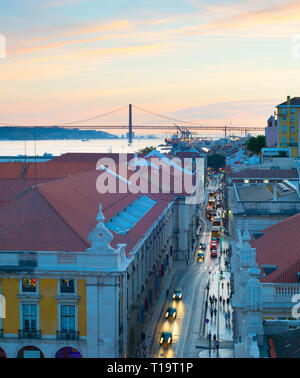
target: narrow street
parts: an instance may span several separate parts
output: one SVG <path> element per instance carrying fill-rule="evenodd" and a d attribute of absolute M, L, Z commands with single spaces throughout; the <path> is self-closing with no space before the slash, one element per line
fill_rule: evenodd
<path fill-rule="evenodd" d="M 203 223 L 196 250 L 197 251 L 200 243 L 205 243 L 206 247 L 204 254 L 205 257 L 203 262 L 199 262 L 195 253 L 188 265 L 182 267 L 177 272 L 165 301 L 163 309 L 157 323 L 151 349 L 149 351 L 148 357 L 159 358 L 186 358 L 213 357 L 214 350 L 208 349 L 208 340 L 207 336 L 209 332 L 213 335 L 218 335 L 221 348 L 217 357 L 230 354 L 231 350 L 221 349 L 225 347 L 230 346 L 232 338 L 231 327 L 231 320 L 225 319 L 225 313 L 232 311 L 230 305 L 217 302 L 217 315 L 210 316 L 210 311 L 211 307 L 209 303 L 205 307 L 205 302 L 209 296 L 215 295 L 215 297 L 223 296 L 226 300 L 229 295 L 230 288 L 226 286 L 228 285 L 230 273 L 225 272 L 224 255 L 220 253 L 222 249 L 228 249 L 228 244 L 225 237 L 222 237 L 218 247 L 218 257 L 213 259 L 210 255 L 211 229 L 211 222 L 205 217 L 205 209 L 202 209 L 200 215 L 201 220 Z M 165 346 L 161 346 L 159 341 L 162 331 L 171 332 L 172 336 L 172 341 L 171 345 Z M 218 190 L 219 175 L 216 176 L 206 190 L 206 200 L 209 192 Z M 171 320 L 164 318 L 169 306 L 176 308 L 176 318 Z M 181 300 L 173 300 L 173 291 L 179 287 L 183 294 Z M 223 288 L 220 280 L 220 269 L 223 273 Z M 209 292 L 206 290 L 209 283 Z M 214 347 L 213 341 L 210 346 Z"/>

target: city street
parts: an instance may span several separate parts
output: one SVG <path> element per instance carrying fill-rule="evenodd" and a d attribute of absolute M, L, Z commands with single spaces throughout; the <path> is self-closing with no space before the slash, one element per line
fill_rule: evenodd
<path fill-rule="evenodd" d="M 206 243 L 206 248 L 204 252 L 205 258 L 203 262 L 199 262 L 195 253 L 190 259 L 190 263 L 178 270 L 173 281 L 166 299 L 159 319 L 156 326 L 152 347 L 148 354 L 148 357 L 161 358 L 185 358 L 206 357 L 202 354 L 209 354 L 206 346 L 208 333 L 219 335 L 220 342 L 230 342 L 232 339 L 230 320 L 225 319 L 225 313 L 231 310 L 230 304 L 224 306 L 218 302 L 217 307 L 217 316 L 210 317 L 209 311 L 211 305 L 205 306 L 205 302 L 209 295 L 222 296 L 227 299 L 230 288 L 226 287 L 229 280 L 229 273 L 225 271 L 224 257 L 220 254 L 221 248 L 226 249 L 228 245 L 224 237 L 222 239 L 219 244 L 217 258 L 211 258 L 210 254 L 211 222 L 206 218 L 204 210 L 202 208 L 200 218 L 203 223 L 196 250 L 197 252 L 200 243 Z M 159 342 L 163 331 L 172 333 L 172 341 L 171 345 L 165 346 L 161 346 Z M 217 175 L 206 189 L 206 200 L 209 192 L 217 190 L 220 177 L 221 176 Z M 175 308 L 177 315 L 175 319 L 169 320 L 164 317 L 169 306 Z M 173 291 L 179 287 L 183 295 L 181 300 L 172 300 Z M 223 270 L 223 289 L 220 281 L 220 270 Z M 220 351 L 220 356 L 226 354 L 225 350 Z M 209 282 L 209 294 L 207 292 L 207 286 Z M 204 321 L 208 318 L 208 324 Z M 202 345 L 205 340 L 205 346 Z"/>

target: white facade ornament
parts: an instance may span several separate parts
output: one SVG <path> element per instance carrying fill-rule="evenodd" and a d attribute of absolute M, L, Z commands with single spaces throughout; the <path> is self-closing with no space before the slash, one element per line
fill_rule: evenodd
<path fill-rule="evenodd" d="M 96 228 L 89 234 L 88 239 L 91 243 L 91 247 L 85 251 L 93 255 L 95 254 L 101 258 L 101 264 L 104 269 L 110 271 L 121 271 L 126 270 L 129 261 L 126 256 L 125 250 L 126 244 L 118 244 L 116 249 L 111 247 L 110 243 L 113 239 L 113 235 L 109 229 L 105 226 L 104 221 L 104 217 L 102 211 L 102 204 L 99 204 L 99 212 L 97 218 L 96 218 L 98 222 Z"/>
<path fill-rule="evenodd" d="M 255 261 L 255 249 L 251 248 L 249 244 L 249 243 L 245 242 L 243 246 L 240 251 L 240 258 L 241 266 L 246 268 L 251 266 L 252 262 Z"/>
<path fill-rule="evenodd" d="M 242 241 L 245 242 L 249 242 L 251 240 L 251 236 L 248 230 L 249 229 L 246 229 L 243 234 L 242 237 Z"/>

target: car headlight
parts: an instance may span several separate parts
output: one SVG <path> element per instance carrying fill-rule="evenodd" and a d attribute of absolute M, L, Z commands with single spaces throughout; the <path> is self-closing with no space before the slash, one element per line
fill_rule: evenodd
<path fill-rule="evenodd" d="M 169 316 L 169 312 L 167 312 L 165 316 L 167 318 Z"/>
<path fill-rule="evenodd" d="M 168 343 L 172 342 L 171 341 L 171 337 L 168 338 Z"/>
<path fill-rule="evenodd" d="M 173 313 L 173 317 L 175 318 L 176 317 L 176 313 Z"/>
<path fill-rule="evenodd" d="M 182 298 L 182 294 L 180 294 L 179 296 L 180 300 Z"/>
<path fill-rule="evenodd" d="M 164 339 L 162 338 L 164 337 L 161 337 L 160 342 L 162 344 Z"/>
<path fill-rule="evenodd" d="M 173 293 L 173 299 L 177 298 L 176 297 L 175 293 L 174 295 Z"/>

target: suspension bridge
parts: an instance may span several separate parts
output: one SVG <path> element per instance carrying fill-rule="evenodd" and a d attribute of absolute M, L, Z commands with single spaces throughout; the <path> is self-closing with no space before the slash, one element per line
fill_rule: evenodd
<path fill-rule="evenodd" d="M 129 143 L 132 143 L 133 135 L 133 130 L 176 130 L 179 128 L 183 130 L 198 131 L 223 132 L 226 139 L 228 132 L 240 132 L 245 134 L 245 136 L 250 132 L 264 131 L 265 127 L 252 127 L 248 126 L 244 127 L 240 126 L 225 125 L 221 126 L 205 125 L 191 121 L 177 119 L 165 115 L 152 112 L 153 111 L 146 110 L 135 105 L 130 104 L 120 108 L 88 118 L 62 123 L 43 125 L 38 125 L 38 127 L 53 127 L 72 128 L 98 130 L 106 130 L 104 131 L 120 129 L 128 130 L 128 139 Z M 128 122 L 125 124 L 121 124 L 117 123 L 104 125 L 105 124 L 92 124 L 86 125 L 85 122 L 95 121 L 95 120 L 106 117 L 126 109 L 128 109 Z M 170 124 L 146 124 L 138 123 L 133 125 L 133 109 L 138 110 L 161 119 L 167 120 Z M 6 123 L 0 123 L 0 126 L 15 127 L 37 127 L 32 125 L 21 125 Z"/>

